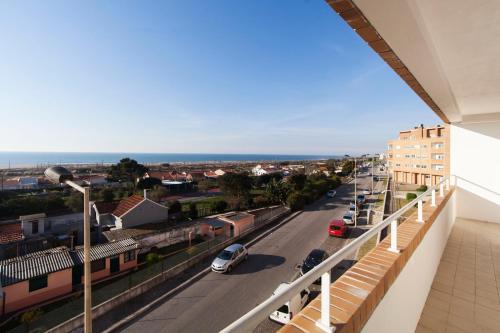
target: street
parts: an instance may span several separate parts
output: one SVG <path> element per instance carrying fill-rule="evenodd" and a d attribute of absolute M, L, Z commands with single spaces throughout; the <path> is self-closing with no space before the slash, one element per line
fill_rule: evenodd
<path fill-rule="evenodd" d="M 146 315 L 135 320 L 122 330 L 126 332 L 217 332 L 270 296 L 280 283 L 293 280 L 297 275 L 297 267 L 312 249 L 322 247 L 331 254 L 345 245 L 350 240 L 330 237 L 327 232 L 328 223 L 334 218 L 341 218 L 348 206 L 348 202 L 353 200 L 354 184 L 346 184 L 338 188 L 336 197 L 332 199 L 323 198 L 307 208 L 299 215 L 271 234 L 250 247 L 248 261 L 242 263 L 229 274 L 219 274 L 211 272 L 184 290 L 159 305 Z M 358 189 L 370 187 L 371 177 L 362 176 L 358 178 Z M 258 331 L 273 331 L 280 326 L 272 324 L 268 321 L 259 326 Z M 366 212 L 362 212 L 358 225 L 366 224 Z M 359 230 L 353 230 L 350 237 L 359 236 Z"/>

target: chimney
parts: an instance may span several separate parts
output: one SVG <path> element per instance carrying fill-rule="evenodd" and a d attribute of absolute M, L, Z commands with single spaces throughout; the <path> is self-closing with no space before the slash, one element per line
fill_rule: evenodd
<path fill-rule="evenodd" d="M 144 189 L 144 199 L 147 199 L 147 189 Z"/>

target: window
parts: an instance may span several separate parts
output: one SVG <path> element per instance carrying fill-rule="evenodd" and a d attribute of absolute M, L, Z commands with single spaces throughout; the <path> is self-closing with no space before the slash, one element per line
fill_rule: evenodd
<path fill-rule="evenodd" d="M 41 289 L 46 288 L 48 285 L 48 275 L 43 275 L 29 279 L 29 292 L 32 292 Z"/>
<path fill-rule="evenodd" d="M 433 164 L 432 167 L 432 169 L 439 171 L 445 170 L 444 169 L 444 165 L 440 164 Z"/>
<path fill-rule="evenodd" d="M 32 234 L 37 234 L 38 232 L 38 221 L 32 221 L 31 226 L 32 224 Z"/>
<path fill-rule="evenodd" d="M 432 148 L 437 148 L 435 149 L 439 148 L 443 148 L 444 147 L 444 143 L 440 142 L 435 142 L 437 143 L 432 143 Z"/>
<path fill-rule="evenodd" d="M 124 253 L 124 262 L 127 262 L 135 260 L 136 256 L 135 254 L 135 250 L 131 250 Z"/>
<path fill-rule="evenodd" d="M 102 259 L 95 260 L 91 262 L 91 273 L 103 270 L 106 268 L 106 259 L 104 258 Z"/>

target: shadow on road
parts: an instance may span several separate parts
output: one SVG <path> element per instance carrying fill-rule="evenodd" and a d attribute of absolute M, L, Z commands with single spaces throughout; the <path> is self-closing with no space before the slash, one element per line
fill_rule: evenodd
<path fill-rule="evenodd" d="M 368 230 L 366 229 L 364 229 L 351 227 L 349 231 L 348 236 L 349 239 L 356 238 L 360 236 Z"/>
<path fill-rule="evenodd" d="M 250 254 L 247 260 L 236 267 L 231 273 L 233 275 L 246 274 L 253 273 L 278 266 L 282 265 L 286 260 L 284 257 L 272 255 L 258 254 Z"/>

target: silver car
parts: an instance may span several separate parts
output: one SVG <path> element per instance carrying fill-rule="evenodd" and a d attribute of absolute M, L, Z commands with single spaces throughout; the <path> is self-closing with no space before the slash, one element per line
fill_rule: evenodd
<path fill-rule="evenodd" d="M 230 273 L 235 266 L 240 262 L 247 259 L 248 255 L 248 251 L 243 245 L 239 244 L 232 244 L 219 253 L 212 263 L 211 267 L 212 271 L 219 273 Z"/>

